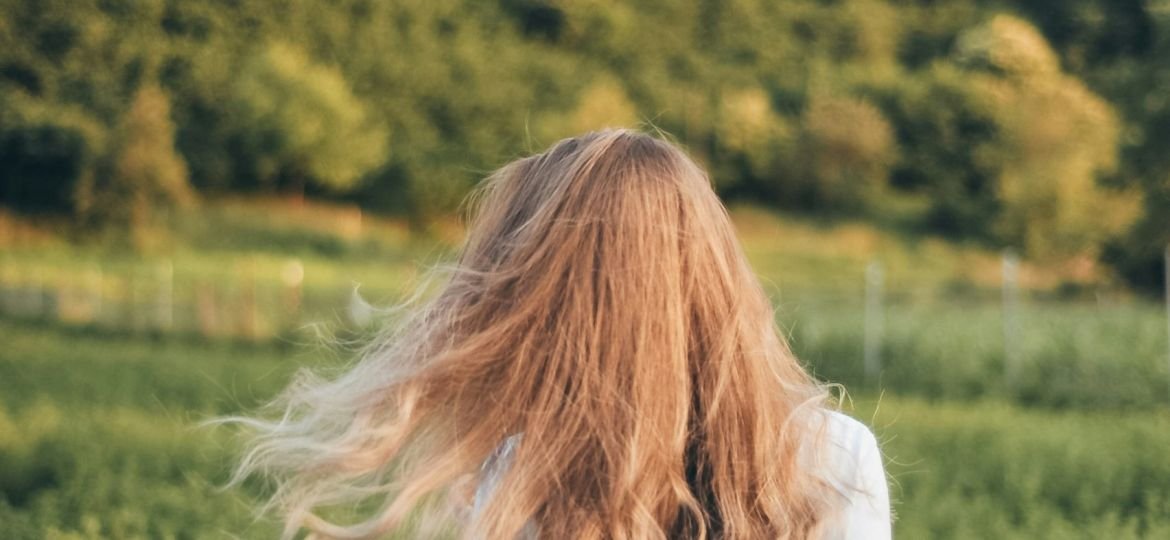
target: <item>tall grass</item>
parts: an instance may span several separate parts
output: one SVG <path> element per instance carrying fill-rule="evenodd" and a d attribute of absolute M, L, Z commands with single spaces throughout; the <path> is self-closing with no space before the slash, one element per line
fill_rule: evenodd
<path fill-rule="evenodd" d="M 0 322 L 6 345 L 0 353 L 0 515 L 5 538 L 166 538 L 273 537 L 274 523 L 252 521 L 249 511 L 265 487 L 251 483 L 236 492 L 218 492 L 234 456 L 229 433 L 191 427 L 208 416 L 249 410 L 275 393 L 298 366 L 335 366 L 346 360 L 346 353 L 322 348 L 208 344 L 177 340 L 144 341 L 62 329 Z M 1164 455 L 1170 444 L 1170 411 L 1088 412 L 1022 409 L 997 399 L 977 399 L 964 403 L 873 394 L 851 386 L 857 396 L 854 414 L 872 425 L 885 450 L 897 515 L 896 534 L 903 538 L 1158 538 L 1170 533 L 1170 462 Z"/>
<path fill-rule="evenodd" d="M 975 539 L 998 538 L 1170 538 L 1170 463 L 1165 453 L 1170 446 L 1170 410 L 1138 414 L 1023 410 L 993 400 L 970 404 L 945 403 L 890 397 L 860 400 L 857 414 L 869 420 L 882 443 L 897 513 L 895 537 Z"/>
<path fill-rule="evenodd" d="M 1165 316 L 1158 305 L 1139 303 L 1103 306 L 1082 302 L 1036 302 L 1020 308 L 1014 356 L 1005 353 L 1002 308 L 994 303 L 974 301 L 944 301 L 887 304 L 883 318 L 882 370 L 878 381 L 865 381 L 863 368 L 864 312 L 859 299 L 840 300 L 793 300 L 783 305 L 778 314 L 799 357 L 821 378 L 875 391 L 883 390 L 935 399 L 970 399 L 993 396 L 1023 404 L 1050 408 L 1121 409 L 1163 407 L 1170 403 L 1170 375 L 1167 371 Z M 1018 365 L 1010 369 L 1004 362 L 1013 357 Z"/>
<path fill-rule="evenodd" d="M 1166 365 L 1165 315 L 1159 306 L 1122 296 L 1120 301 L 1055 300 L 1053 292 L 1070 278 L 1059 269 L 1024 265 L 1013 378 L 1009 380 L 998 291 L 999 255 L 977 247 L 951 245 L 928 238 L 903 237 L 859 226 L 792 222 L 750 209 L 733 211 L 750 257 L 777 303 L 777 317 L 799 356 L 822 379 L 843 383 L 858 397 L 856 415 L 872 424 L 886 451 L 900 538 L 1170 538 L 1170 377 Z M 29 234 L 29 245 L 6 245 L 0 255 L 0 286 L 29 279 L 43 287 L 81 285 L 96 265 L 104 271 L 108 321 L 70 326 L 47 317 L 32 321 L 0 316 L 0 536 L 7 538 L 172 538 L 273 537 L 273 523 L 251 521 L 250 508 L 266 487 L 250 483 L 230 494 L 217 491 L 235 457 L 229 433 L 192 428 L 200 419 L 249 410 L 273 395 L 303 365 L 337 365 L 349 359 L 345 351 L 319 346 L 313 334 L 297 331 L 301 323 L 321 322 L 346 333 L 345 308 L 354 285 L 375 304 L 389 303 L 415 284 L 424 266 L 449 253 L 458 229 L 418 238 L 397 223 L 365 219 L 358 228 L 351 208 L 304 208 L 231 202 L 203 209 L 202 216 L 177 216 L 172 247 L 145 255 L 69 244 Z M 227 318 L 240 315 L 242 291 L 254 286 L 254 302 L 276 321 L 288 314 L 282 271 L 295 258 L 305 270 L 296 324 L 274 323 L 269 339 L 248 342 L 172 332 L 143 332 L 133 313 L 149 290 L 159 261 L 169 260 L 173 269 L 175 327 L 187 327 L 201 288 L 213 287 Z M 888 293 L 883 304 L 882 370 L 876 380 L 866 381 L 862 367 L 865 322 L 863 278 L 865 265 L 875 259 L 885 263 Z"/>

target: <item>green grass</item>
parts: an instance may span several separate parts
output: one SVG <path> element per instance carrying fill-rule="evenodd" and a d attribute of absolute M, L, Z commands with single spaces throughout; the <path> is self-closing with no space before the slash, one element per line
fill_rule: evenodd
<path fill-rule="evenodd" d="M 252 521 L 249 513 L 258 491 L 254 484 L 227 494 L 214 488 L 224 480 L 233 456 L 229 438 L 221 431 L 195 429 L 194 423 L 210 416 L 247 410 L 279 390 L 295 367 L 338 363 L 346 355 L 307 346 L 204 344 L 180 340 L 149 341 L 60 328 L 0 322 L 5 343 L 0 359 L 0 518 L 7 538 L 175 538 L 272 537 L 274 524 Z M 861 391 L 852 413 L 871 424 L 883 445 L 897 514 L 896 533 L 901 538 L 1158 538 L 1170 533 L 1170 463 L 1163 452 L 1170 447 L 1170 412 L 1164 409 L 1141 412 L 1085 412 L 1024 409 L 996 400 L 981 399 L 962 403 L 885 395 L 879 400 Z"/>
<path fill-rule="evenodd" d="M 257 397 L 271 395 L 283 382 L 298 357 L 270 348 L 211 346 L 108 338 L 77 332 L 2 324 L 5 347 L 0 357 L 0 378 L 4 388 L 0 409 L 0 514 L 7 538 L 150 538 L 273 537 L 271 527 L 252 525 L 245 493 L 219 493 L 214 487 L 225 479 L 231 454 L 222 435 L 193 427 L 201 419 L 255 405 Z"/>
<path fill-rule="evenodd" d="M 1158 305 L 1099 288 L 1100 269 L 1024 263 L 1014 379 L 1007 380 L 999 291 L 999 257 L 991 250 L 896 234 L 857 224 L 817 224 L 739 207 L 732 212 L 747 251 L 778 306 L 777 316 L 798 355 L 820 378 L 845 384 L 858 397 L 855 414 L 872 424 L 888 456 L 899 538 L 1170 538 L 1170 394 L 1164 310 Z M 0 286 L 37 281 L 47 288 L 77 288 L 100 264 L 106 308 L 100 320 L 77 323 L 0 317 L 0 518 L 4 538 L 172 538 L 273 537 L 274 524 L 253 521 L 249 512 L 263 486 L 249 484 L 231 493 L 218 492 L 235 456 L 226 432 L 194 428 L 201 419 L 249 410 L 282 388 L 296 367 L 344 362 L 346 353 L 317 346 L 313 333 L 296 330 L 304 322 L 324 322 L 325 333 L 346 332 L 344 308 L 355 283 L 376 305 L 391 302 L 418 284 L 426 266 L 450 254 L 459 230 L 453 226 L 420 235 L 395 222 L 364 217 L 358 229 L 352 209 L 231 200 L 207 205 L 198 216 L 179 216 L 167 241 L 142 254 L 66 243 L 48 234 L 0 250 Z M 873 259 L 882 261 L 887 276 L 881 375 L 875 382 L 863 378 L 864 269 Z M 227 325 L 240 325 L 241 298 L 251 287 L 267 333 L 257 341 L 229 333 L 208 339 L 195 329 L 198 298 L 212 296 Z M 175 330 L 158 332 L 142 319 L 164 261 L 174 269 Z M 281 274 L 292 259 L 304 266 L 301 312 L 291 319 Z M 1093 300 L 1059 293 L 1096 288 L 1110 293 Z"/>
<path fill-rule="evenodd" d="M 1104 306 L 1082 302 L 1060 301 L 1033 302 L 1020 307 L 1012 380 L 1006 362 L 1001 306 L 983 301 L 933 301 L 891 302 L 884 310 L 884 337 L 881 351 L 882 369 L 879 380 L 866 382 L 863 375 L 864 309 L 861 299 L 822 296 L 790 299 L 781 305 L 779 316 L 799 357 L 823 378 L 873 390 L 881 389 L 933 399 L 967 400 L 992 396 L 1044 408 L 1117 409 L 1153 408 L 1170 406 L 1170 375 L 1167 364 L 1166 315 L 1158 305 L 1138 303 Z"/>
<path fill-rule="evenodd" d="M 856 223 L 823 224 L 780 216 L 750 207 L 736 207 L 731 211 L 748 255 L 779 306 L 778 315 L 800 357 L 823 378 L 934 399 L 969 399 L 992 397 L 1047 407 L 1135 409 L 1170 405 L 1164 308 L 1123 294 L 1097 295 L 1098 301 L 1058 292 L 1102 286 L 1074 281 L 1066 265 L 1025 263 L 1021 269 L 1021 298 L 1015 364 L 1006 364 L 999 291 L 999 255 L 984 248 L 949 244 L 934 237 L 897 234 Z M 326 329 L 344 324 L 353 288 L 377 305 L 390 304 L 420 284 L 428 266 L 451 254 L 459 229 L 416 233 L 395 221 L 366 217 L 356 221 L 353 208 L 263 200 L 207 202 L 197 215 L 178 215 L 168 248 L 140 254 L 44 241 L 14 246 L 0 253 L 0 312 L 13 296 L 4 292 L 36 283 L 54 294 L 83 293 L 96 280 L 94 270 L 102 269 L 103 310 L 97 319 L 78 322 L 103 332 L 150 334 L 161 268 L 172 267 L 174 318 L 170 332 L 225 340 L 247 336 L 274 341 L 305 339 L 297 330 L 307 323 L 325 323 Z M 874 259 L 883 262 L 886 276 L 881 380 L 865 381 L 862 375 L 865 267 Z M 283 275 L 293 260 L 304 269 L 298 309 L 293 309 Z M 1080 268 L 1080 278 L 1100 276 L 1098 270 Z M 252 329 L 249 304 L 258 312 Z"/>
<path fill-rule="evenodd" d="M 1167 538 L 1170 533 L 1170 462 L 1164 454 L 1170 446 L 1170 411 L 1137 414 L 1041 411 L 1020 409 L 995 401 L 961 404 L 886 397 L 878 402 L 860 400 L 857 415 L 870 420 L 887 457 L 887 469 L 894 479 L 891 492 L 897 513 L 896 536 L 908 538 Z"/>
<path fill-rule="evenodd" d="M 438 223 L 425 232 L 412 231 L 403 223 L 382 218 L 363 216 L 353 208 L 260 199 L 209 201 L 193 213 L 174 216 L 171 231 L 162 233 L 145 251 L 132 252 L 107 243 L 70 244 L 51 234 L 31 235 L 27 241 L 9 240 L 0 254 L 0 286 L 25 286 L 32 284 L 51 289 L 91 288 L 99 274 L 103 280 L 102 292 L 111 305 L 150 299 L 169 266 L 179 312 L 191 312 L 199 289 L 211 289 L 235 296 L 255 286 L 266 311 L 279 311 L 287 267 L 295 261 L 303 268 L 303 305 L 312 317 L 327 317 L 358 283 L 367 298 L 389 302 L 417 285 L 428 266 L 450 256 L 462 232 L 455 223 Z M 864 268 L 872 261 L 883 262 L 889 292 L 909 298 L 932 298 L 959 293 L 994 297 L 999 285 L 999 255 L 985 248 L 952 244 L 937 238 L 891 233 L 862 223 L 824 224 L 784 217 L 752 207 L 737 207 L 731 211 L 747 253 L 762 279 L 784 296 L 828 292 L 846 297 L 861 297 Z M 1071 276 L 1064 263 L 1041 264 L 1025 261 L 1020 282 L 1027 292 L 1089 286 L 1084 280 L 1103 277 L 1095 268 Z M 21 230 L 19 221 L 4 226 Z"/>

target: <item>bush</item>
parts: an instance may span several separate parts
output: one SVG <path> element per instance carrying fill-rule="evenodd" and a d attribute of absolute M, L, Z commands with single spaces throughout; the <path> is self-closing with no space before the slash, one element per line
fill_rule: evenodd
<path fill-rule="evenodd" d="M 996 158 L 996 143 L 1000 136 L 993 109 L 970 88 L 965 74 L 949 64 L 938 64 L 901 81 L 881 101 L 896 127 L 897 138 L 901 151 L 891 171 L 891 184 L 895 189 L 926 194 L 931 200 L 925 223 L 933 230 L 952 236 L 963 236 L 992 240 L 992 232 L 987 225 L 999 211 L 1000 204 L 993 188 L 1002 167 Z"/>
<path fill-rule="evenodd" d="M 316 63 L 292 45 L 272 43 L 255 54 L 245 65 L 232 90 L 238 137 L 256 178 L 269 185 L 283 183 L 285 187 L 303 193 L 306 183 L 337 193 L 351 191 L 362 176 L 383 164 L 386 158 L 388 134 L 368 114 L 365 106 L 353 93 L 343 75 L 334 68 Z"/>
<path fill-rule="evenodd" d="M 1112 107 L 1076 79 L 1063 73 L 1057 58 L 1042 35 L 1026 21 L 1001 15 L 961 35 L 956 60 L 970 71 L 970 83 L 975 92 L 991 106 L 1000 137 L 995 153 L 1001 165 L 993 190 L 1001 209 L 992 222 L 992 231 L 1001 242 L 1018 247 L 1037 257 L 1064 257 L 1082 254 L 1096 256 L 1106 241 L 1125 231 L 1138 215 L 1140 202 L 1136 197 L 1100 186 L 1098 177 L 1115 169 L 1118 155 L 1119 125 Z"/>
<path fill-rule="evenodd" d="M 896 85 L 884 100 L 894 119 L 902 152 L 893 174 L 894 186 L 931 196 L 930 225 L 954 234 L 987 240 L 1001 246 L 1012 246 L 1038 259 L 1057 259 L 1087 255 L 1094 258 L 1109 240 L 1123 234 L 1140 213 L 1140 199 L 1134 194 L 1103 186 L 1099 180 L 1117 167 L 1120 127 L 1112 107 L 1077 79 L 1061 71 L 1059 60 L 1042 35 L 1026 21 L 1000 14 L 984 24 L 961 33 L 953 56 Z"/>
<path fill-rule="evenodd" d="M 804 201 L 817 207 L 831 209 L 856 209 L 861 207 L 885 187 L 890 164 L 895 154 L 894 138 L 891 126 L 879 109 L 862 99 L 821 95 L 813 95 L 807 105 L 802 118 L 803 132 L 801 149 L 806 168 L 804 178 L 797 179 L 796 188 Z"/>
<path fill-rule="evenodd" d="M 138 239 L 155 224 L 158 212 L 188 206 L 194 199 L 194 193 L 188 183 L 186 164 L 176 151 L 174 140 L 175 127 L 171 119 L 169 97 L 157 86 L 145 86 L 136 93 L 117 130 L 117 140 L 109 159 L 108 171 L 78 186 L 77 197 L 85 217 L 91 222 L 129 231 Z"/>
<path fill-rule="evenodd" d="M 106 134 L 99 122 L 78 109 L 48 105 L 18 92 L 0 93 L 0 179 L 0 203 L 20 211 L 43 213 L 74 214 L 84 211 L 84 204 L 76 197 L 79 187 L 93 179 L 100 159 L 104 154 Z"/>

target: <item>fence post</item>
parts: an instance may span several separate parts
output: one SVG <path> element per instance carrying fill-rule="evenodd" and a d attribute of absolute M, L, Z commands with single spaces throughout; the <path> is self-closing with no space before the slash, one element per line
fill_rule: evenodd
<path fill-rule="evenodd" d="M 206 282 L 202 279 L 195 282 L 194 289 L 195 316 L 198 330 L 203 337 L 209 339 L 216 337 L 221 333 L 222 327 L 220 320 L 220 305 L 217 299 L 217 294 L 213 283 Z"/>
<path fill-rule="evenodd" d="M 159 278 L 155 304 L 156 308 L 155 327 L 161 331 L 170 331 L 173 327 L 173 290 L 174 270 L 172 260 L 166 259 L 159 267 Z"/>
<path fill-rule="evenodd" d="M 40 273 L 33 271 L 31 279 L 26 289 L 25 300 L 26 315 L 34 319 L 48 319 L 50 314 L 46 306 L 44 283 Z"/>
<path fill-rule="evenodd" d="M 241 282 L 241 301 L 243 305 L 243 333 L 245 338 L 251 341 L 257 341 L 259 337 L 259 321 L 257 301 L 257 282 L 256 257 L 253 253 L 244 260 L 244 270 L 237 275 Z"/>
<path fill-rule="evenodd" d="M 1170 244 L 1168 244 L 1165 250 L 1164 257 L 1164 282 L 1167 322 L 1167 356 L 1168 378 L 1168 384 L 1170 384 Z"/>
<path fill-rule="evenodd" d="M 284 285 L 285 329 L 292 329 L 300 320 L 300 315 L 302 300 L 302 290 L 305 273 L 303 263 L 298 259 L 290 259 L 284 266 L 281 273 L 281 279 Z"/>
<path fill-rule="evenodd" d="M 102 269 L 100 262 L 95 262 L 90 265 L 86 272 L 86 287 L 88 290 L 88 302 L 91 313 L 91 319 L 90 323 L 96 326 L 101 324 L 103 309 L 103 287 L 104 281 Z"/>
<path fill-rule="evenodd" d="M 5 253 L 0 252 L 0 315 L 11 315 L 13 310 L 12 305 L 15 292 L 15 285 L 16 279 L 10 276 L 13 267 Z"/>
<path fill-rule="evenodd" d="M 149 273 L 144 275 L 141 262 L 135 262 L 128 270 L 129 275 L 126 284 L 126 300 L 128 304 L 128 316 L 131 332 L 140 333 L 149 327 L 149 315 L 146 311 L 142 297 L 141 287 L 142 282 L 149 279 Z"/>
<path fill-rule="evenodd" d="M 1018 282 L 1019 258 L 1013 250 L 1009 249 L 1002 254 L 1002 325 L 1004 356 L 1004 374 L 1006 383 L 1009 390 L 1015 388 L 1018 365 L 1018 345 L 1017 341 L 1018 329 Z"/>
<path fill-rule="evenodd" d="M 866 287 L 865 294 L 866 298 L 864 340 L 864 377 L 867 385 L 875 386 L 881 370 L 881 352 L 884 327 L 883 312 L 883 267 L 879 261 L 871 261 L 866 269 Z"/>

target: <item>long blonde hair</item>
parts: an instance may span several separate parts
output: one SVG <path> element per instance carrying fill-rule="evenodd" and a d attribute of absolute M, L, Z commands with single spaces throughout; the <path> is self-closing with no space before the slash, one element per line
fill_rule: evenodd
<path fill-rule="evenodd" d="M 478 192 L 465 246 L 438 293 L 394 326 L 349 371 L 330 379 L 303 373 L 274 403 L 277 413 L 273 419 L 236 418 L 250 428 L 247 449 L 234 474 L 236 482 L 255 474 L 276 480 L 270 507 L 284 516 L 286 538 L 305 527 L 327 538 L 370 538 L 405 527 L 467 475 L 474 475 L 506 437 L 523 433 L 522 440 L 489 502 L 462 528 L 469 537 L 505 540 L 533 522 L 546 538 L 805 538 L 813 535 L 838 504 L 830 487 L 797 456 L 801 447 L 821 441 L 824 431 L 808 420 L 831 396 L 800 367 L 777 329 L 769 300 L 746 260 L 726 212 L 704 171 L 672 143 L 632 130 L 604 130 L 561 141 L 546 152 L 512 162 L 491 175 Z M 319 509 L 373 499 L 378 505 L 357 524 L 338 525 L 320 518 Z"/>

